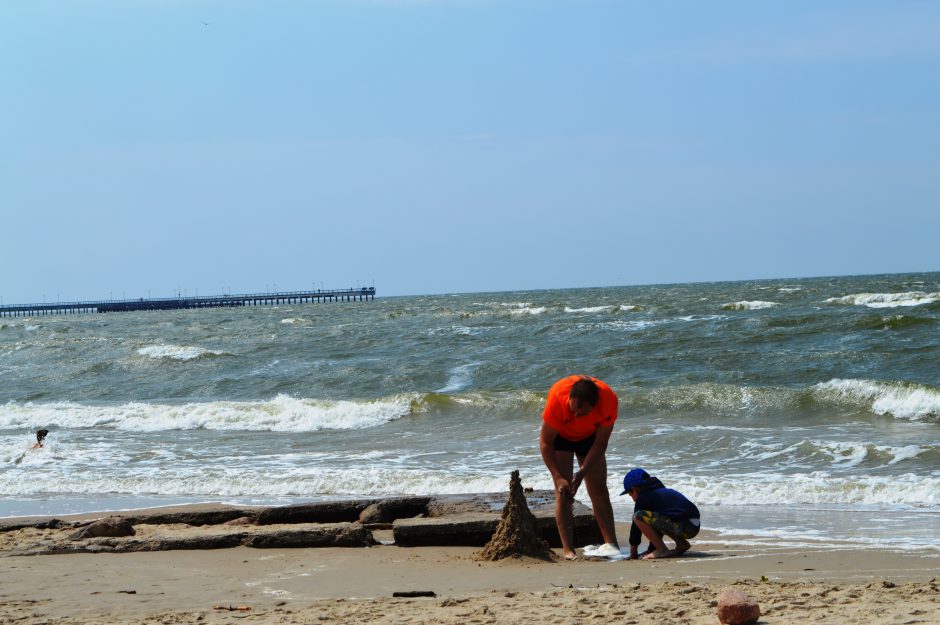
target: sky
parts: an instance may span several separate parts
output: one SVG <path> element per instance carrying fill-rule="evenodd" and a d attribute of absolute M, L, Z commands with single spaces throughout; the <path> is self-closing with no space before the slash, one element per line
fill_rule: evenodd
<path fill-rule="evenodd" d="M 928 271 L 940 271 L 940 3 L 932 1 L 853 1 L 441 0 L 82 0 L 6 0 L 0 4 L 0 296 L 4 303 L 247 292 L 375 286 L 379 296 Z"/>

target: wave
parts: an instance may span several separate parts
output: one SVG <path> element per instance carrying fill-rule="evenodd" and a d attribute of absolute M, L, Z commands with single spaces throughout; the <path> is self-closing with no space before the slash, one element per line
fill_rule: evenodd
<path fill-rule="evenodd" d="M 549 309 L 544 306 L 537 307 L 523 306 L 525 307 L 515 308 L 509 311 L 511 315 L 538 315 L 545 312 Z"/>
<path fill-rule="evenodd" d="M 940 389 L 925 385 L 901 382 L 888 382 L 848 379 L 835 379 L 815 385 L 814 389 L 823 394 L 852 401 L 865 403 L 874 414 L 889 415 L 914 421 L 940 421 Z"/>
<path fill-rule="evenodd" d="M 506 492 L 507 476 L 484 472 L 470 472 L 458 475 L 445 471 L 433 471 L 423 468 L 380 467 L 376 466 L 351 467 L 335 471 L 324 471 L 321 466 L 306 467 L 279 467 L 275 472 L 269 467 L 244 467 L 234 471 L 229 467 L 209 467 L 173 469 L 165 467 L 158 471 L 135 474 L 127 472 L 109 475 L 64 475 L 56 481 L 56 492 L 65 494 L 107 493 L 111 494 L 176 496 L 214 498 L 221 497 L 275 497 L 429 495 L 498 492 Z M 0 495 L 11 497 L 30 496 L 49 490 L 48 476 L 38 473 L 22 475 L 18 480 L 0 479 Z M 536 479 L 534 473 L 523 477 L 525 485 L 537 488 L 551 488 L 550 480 L 540 476 Z"/>
<path fill-rule="evenodd" d="M 613 305 L 602 305 L 600 306 L 577 308 L 565 307 L 563 312 L 570 313 L 593 313 L 613 311 L 614 307 Z"/>
<path fill-rule="evenodd" d="M 894 446 L 863 442 L 832 440 L 817 440 L 805 439 L 798 441 L 781 442 L 777 438 L 757 440 L 753 432 L 749 432 L 745 440 L 738 444 L 741 459 L 749 463 L 759 462 L 766 467 L 772 465 L 776 467 L 805 467 L 807 463 L 838 469 L 855 467 L 865 464 L 869 469 L 888 467 L 923 456 L 926 462 L 931 462 L 933 458 L 940 457 L 940 447 L 933 445 L 928 446 L 910 445 Z M 726 465 L 730 458 L 726 458 L 722 460 Z"/>
<path fill-rule="evenodd" d="M 137 354 L 158 360 L 169 360 L 186 361 L 209 357 L 229 355 L 227 352 L 207 349 L 198 347 L 162 344 L 141 348 L 137 350 Z"/>
<path fill-rule="evenodd" d="M 938 320 L 931 317 L 922 317 L 897 314 L 899 315 L 892 315 L 862 320 L 857 323 L 856 327 L 863 329 L 894 330 L 901 330 L 913 327 L 936 324 Z"/>
<path fill-rule="evenodd" d="M 780 304 L 776 302 L 755 300 L 756 301 L 741 301 L 724 304 L 720 307 L 724 310 L 758 310 L 775 307 Z"/>
<path fill-rule="evenodd" d="M 373 427 L 404 417 L 421 407 L 419 394 L 402 394 L 371 401 L 298 399 L 283 394 L 267 401 L 225 401 L 178 404 L 156 404 L 135 402 L 112 406 L 91 406 L 65 402 L 42 404 L 9 402 L 0 410 L 0 428 L 104 428 L 143 432 L 204 429 L 212 430 L 292 432 L 309 432 L 328 429 L 333 430 L 359 429 Z"/>
<path fill-rule="evenodd" d="M 915 421 L 940 422 L 940 388 L 931 386 L 897 381 L 891 382 L 834 379 L 808 387 L 793 388 L 748 386 L 708 383 L 626 391 L 620 393 L 621 405 L 635 411 L 692 413 L 702 411 L 717 415 L 736 416 L 742 415 L 751 416 L 794 413 L 814 410 L 850 407 L 861 413 L 866 412 Z"/>
<path fill-rule="evenodd" d="M 457 391 L 467 388 L 472 381 L 473 370 L 482 364 L 481 361 L 459 365 L 451 369 L 449 378 L 445 386 L 437 391 L 439 393 L 445 393 Z"/>
<path fill-rule="evenodd" d="M 861 506 L 881 508 L 900 506 L 908 508 L 931 509 L 940 507 L 940 477 L 919 475 L 912 473 L 894 476 L 856 478 L 834 476 L 825 470 L 805 473 L 761 475 L 745 474 L 706 479 L 699 477 L 670 480 L 665 485 L 678 489 L 695 502 L 710 505 L 769 505 L 814 504 Z"/>
<path fill-rule="evenodd" d="M 0 495 L 7 497 L 33 496 L 37 493 L 48 493 L 52 476 L 57 494 L 97 494 L 153 495 L 215 498 L 222 497 L 284 497 L 428 495 L 505 492 L 508 477 L 503 472 L 485 469 L 412 467 L 384 464 L 379 459 L 326 471 L 321 463 L 313 461 L 271 465 L 246 464 L 240 467 L 196 464 L 125 467 L 115 472 L 51 472 L 55 465 L 34 466 L 13 476 L 0 477 Z M 882 509 L 902 508 L 932 511 L 940 507 L 940 477 L 909 473 L 895 476 L 838 477 L 824 470 L 798 473 L 749 473 L 714 476 L 675 474 L 661 476 L 668 487 L 677 489 L 699 505 L 742 506 L 767 505 L 821 505 L 860 506 Z M 544 467 L 532 464 L 520 468 L 523 485 L 537 489 L 552 489 L 552 483 Z M 614 485 L 622 479 L 622 474 L 610 473 L 607 481 Z"/>
<path fill-rule="evenodd" d="M 270 400 L 169 403 L 132 402 L 115 405 L 90 405 L 71 402 L 10 402 L 0 405 L 0 429 L 35 429 L 40 427 L 81 428 L 101 427 L 132 431 L 188 430 L 193 429 L 296 432 L 372 428 L 406 416 L 432 413 L 447 415 L 488 415 L 500 419 L 540 413 L 547 389 L 500 391 L 473 391 L 474 374 L 481 362 L 460 363 L 449 370 L 440 389 L 431 393 L 401 393 L 368 400 L 323 400 L 279 395 Z M 623 415 L 652 415 L 700 419 L 720 418 L 711 424 L 722 427 L 738 424 L 750 425 L 738 419 L 760 419 L 752 424 L 763 425 L 769 419 L 789 421 L 799 416 L 819 415 L 828 423 L 837 415 L 852 421 L 878 414 L 916 422 L 940 423 L 940 388 L 904 382 L 835 379 L 810 386 L 791 388 L 708 383 L 652 388 L 617 388 Z"/>
<path fill-rule="evenodd" d="M 874 308 L 909 307 L 931 304 L 940 301 L 940 292 L 928 293 L 921 291 L 910 291 L 912 292 L 889 293 L 860 293 L 826 299 L 824 303 L 850 305 L 859 305 Z"/>

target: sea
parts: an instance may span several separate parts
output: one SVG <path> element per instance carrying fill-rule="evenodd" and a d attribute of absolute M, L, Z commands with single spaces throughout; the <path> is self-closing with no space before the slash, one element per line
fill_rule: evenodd
<path fill-rule="evenodd" d="M 588 374 L 606 381 L 619 396 L 619 414 L 608 450 L 609 483 L 617 520 L 629 520 L 633 501 L 617 495 L 624 472 L 640 466 L 700 505 L 704 527 L 720 539 L 758 545 L 799 545 L 811 548 L 872 546 L 940 553 L 940 273 L 908 274 L 391 297 L 367 301 L 192 310 L 0 318 L 0 517 L 54 515 L 202 502 L 265 505 L 396 495 L 507 491 L 510 472 L 518 468 L 526 487 L 552 488 L 537 446 L 544 399 L 553 381 L 570 374 Z M 39 427 L 50 430 L 45 447 L 31 450 Z"/>

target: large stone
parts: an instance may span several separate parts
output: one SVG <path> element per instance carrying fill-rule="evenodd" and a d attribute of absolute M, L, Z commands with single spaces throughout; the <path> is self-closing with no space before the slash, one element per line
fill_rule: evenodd
<path fill-rule="evenodd" d="M 402 546 L 467 546 L 482 547 L 491 539 L 499 524 L 500 518 L 499 513 L 477 513 L 472 512 L 441 517 L 402 519 L 396 520 L 393 525 L 393 536 L 395 544 Z M 589 508 L 575 501 L 574 530 L 575 547 L 603 542 L 597 525 Z M 553 547 L 561 547 L 560 539 L 553 512 L 542 509 L 533 511 L 539 536 Z"/>
<path fill-rule="evenodd" d="M 272 527 L 234 528 L 222 526 L 211 531 L 193 530 L 189 533 L 172 533 L 165 535 L 154 535 L 144 539 L 111 537 L 94 538 L 80 544 L 54 544 L 46 546 L 36 546 L 23 555 L 47 554 L 52 553 L 105 552 L 112 553 L 181 550 L 204 550 L 230 548 L 240 546 L 260 548 L 358 547 L 364 547 L 376 544 L 371 533 L 361 525 L 352 523 L 310 524 L 295 528 Z"/>
<path fill-rule="evenodd" d="M 358 519 L 360 523 L 368 524 L 390 523 L 400 518 L 409 518 L 426 514 L 430 497 L 414 497 L 412 498 L 397 498 L 381 500 L 371 504 L 361 511 Z"/>
<path fill-rule="evenodd" d="M 128 515 L 127 520 L 136 525 L 142 524 L 155 525 L 187 524 L 194 526 L 216 525 L 245 517 L 254 518 L 258 512 L 250 509 L 230 508 L 201 510 L 189 510 L 170 512 L 160 512 L 135 515 Z"/>
<path fill-rule="evenodd" d="M 759 604 L 752 598 L 739 590 L 725 590 L 718 597 L 717 615 L 720 622 L 726 625 L 748 625 L 757 621 L 761 614 Z"/>
<path fill-rule="evenodd" d="M 136 533 L 131 523 L 126 519 L 122 517 L 112 516 L 94 522 L 80 529 L 72 534 L 69 538 L 72 540 L 80 540 L 98 537 L 121 537 L 132 536 Z"/>
<path fill-rule="evenodd" d="M 377 500 L 348 500 L 350 501 L 328 502 L 309 504 L 303 504 L 266 508 L 257 515 L 258 523 L 262 525 L 301 523 L 329 523 L 352 522 L 358 521 L 361 511 Z"/>
<path fill-rule="evenodd" d="M 0 520 L 0 533 L 15 531 L 28 528 L 43 529 L 57 529 L 65 526 L 68 524 L 57 518 L 46 519 L 42 518 L 37 519 L 31 518 L 23 519 L 6 519 Z"/>
<path fill-rule="evenodd" d="M 243 542 L 244 546 L 259 548 L 362 547 L 372 546 L 378 544 L 367 529 L 358 524 L 333 524 L 335 525 L 308 528 L 304 530 L 295 530 L 291 529 L 267 533 L 258 533 L 249 537 Z"/>

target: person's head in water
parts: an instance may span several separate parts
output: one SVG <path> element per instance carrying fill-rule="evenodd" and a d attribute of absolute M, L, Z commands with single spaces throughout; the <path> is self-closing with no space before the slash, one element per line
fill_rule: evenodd
<path fill-rule="evenodd" d="M 49 432 L 49 431 L 45 429 L 41 429 L 36 432 L 37 443 L 35 444 L 39 447 L 42 447 L 45 439 Z"/>
<path fill-rule="evenodd" d="M 589 414 L 597 404 L 599 396 L 599 391 L 597 386 L 591 378 L 582 377 L 570 388 L 568 403 L 569 408 L 574 416 L 579 417 Z"/>

